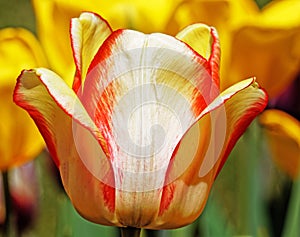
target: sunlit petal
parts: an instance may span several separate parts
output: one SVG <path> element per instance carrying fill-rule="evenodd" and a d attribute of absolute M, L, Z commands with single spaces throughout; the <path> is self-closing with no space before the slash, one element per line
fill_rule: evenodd
<path fill-rule="evenodd" d="M 176 35 L 176 37 L 189 45 L 194 50 L 200 55 L 204 57 L 209 63 L 211 70 L 212 77 L 216 85 L 219 86 L 219 71 L 220 51 L 220 47 L 216 30 L 212 27 L 209 27 L 206 25 L 198 23 L 199 24 L 194 24 L 187 27 Z"/>
<path fill-rule="evenodd" d="M 73 18 L 71 22 L 71 39 L 74 58 L 76 65 L 78 73 L 78 81 L 74 81 L 73 88 L 76 92 L 81 85 L 83 80 L 85 79 L 88 68 L 92 60 L 96 54 L 99 48 L 107 37 L 113 32 L 107 22 L 97 15 L 92 13 L 82 13 L 79 18 Z"/>

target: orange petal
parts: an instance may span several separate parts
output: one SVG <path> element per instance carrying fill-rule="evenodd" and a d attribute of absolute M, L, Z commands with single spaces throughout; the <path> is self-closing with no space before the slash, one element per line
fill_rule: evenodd
<path fill-rule="evenodd" d="M 28 71 L 23 71 L 19 77 L 14 95 L 14 101 L 28 112 L 35 121 L 47 144 L 49 150 L 52 156 L 59 168 L 65 189 L 77 210 L 87 219 L 99 223 L 109 225 L 113 224 L 118 225 L 113 213 L 114 209 L 114 189 L 105 184 L 105 176 L 109 174 L 110 170 L 110 166 L 100 146 L 95 127 L 92 121 L 87 114 L 78 100 L 73 90 L 68 87 L 62 79 L 52 72 L 45 69 L 40 68 Z"/>
<path fill-rule="evenodd" d="M 202 114 L 200 119 L 184 136 L 169 168 L 168 178 L 165 187 L 163 196 L 169 197 L 167 203 L 162 203 L 160 213 L 152 227 L 157 229 L 164 228 L 174 228 L 182 226 L 192 222 L 200 215 L 205 205 L 211 187 L 234 145 L 254 118 L 264 109 L 267 103 L 267 97 L 264 91 L 260 89 L 254 79 L 249 79 L 236 84 L 222 93 Z"/>

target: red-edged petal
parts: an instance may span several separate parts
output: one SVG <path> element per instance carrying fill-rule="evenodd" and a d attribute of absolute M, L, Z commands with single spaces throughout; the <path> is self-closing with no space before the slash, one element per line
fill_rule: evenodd
<path fill-rule="evenodd" d="M 75 60 L 77 72 L 73 85 L 73 88 L 76 93 L 84 80 L 89 66 L 91 62 L 96 54 L 99 48 L 107 37 L 112 33 L 112 30 L 107 22 L 102 18 L 98 15 L 94 13 L 85 12 L 80 15 L 80 18 L 73 18 L 71 22 L 71 40 L 74 60 Z"/>
<path fill-rule="evenodd" d="M 169 168 L 168 176 L 162 197 L 162 201 L 159 214 L 151 228 L 176 228 L 190 223 L 196 219 L 202 211 L 205 205 L 208 195 L 215 178 L 221 169 L 234 145 L 254 118 L 264 109 L 267 103 L 267 95 L 257 84 L 253 79 L 248 79 L 233 86 L 222 93 L 199 117 L 199 121 L 193 125 L 190 129 L 184 136 Z"/>
<path fill-rule="evenodd" d="M 217 32 L 215 28 L 208 26 L 204 24 L 197 23 L 189 26 L 184 29 L 177 34 L 176 38 L 186 43 L 187 44 L 200 55 L 203 57 L 209 62 L 212 78 L 219 89 L 219 73 L 220 51 L 220 46 Z"/>
<path fill-rule="evenodd" d="M 28 112 L 34 120 L 45 140 L 52 156 L 59 168 L 65 189 L 77 210 L 86 218 L 95 222 L 108 225 L 113 224 L 118 225 L 114 215 L 115 200 L 114 189 L 110 185 L 113 181 L 110 165 L 100 146 L 95 126 L 78 100 L 73 90 L 68 87 L 62 79 L 52 72 L 48 70 L 40 68 L 35 70 L 23 71 L 18 79 L 16 88 L 14 94 L 14 101 Z"/>
<path fill-rule="evenodd" d="M 163 185 L 166 171 L 173 152 L 180 138 L 195 121 L 197 117 L 218 94 L 218 89 L 213 83 L 209 72 L 210 68 L 207 61 L 184 43 L 173 37 L 157 33 L 148 35 L 130 30 L 120 30 L 115 32 L 104 42 L 89 69 L 80 98 L 87 111 L 98 127 L 105 141 L 115 176 L 117 193 L 116 204 L 116 211 L 120 221 L 133 226 L 144 226 L 155 216 L 159 208 L 159 197 Z M 142 205 L 142 200 L 147 200 L 149 206 Z"/>

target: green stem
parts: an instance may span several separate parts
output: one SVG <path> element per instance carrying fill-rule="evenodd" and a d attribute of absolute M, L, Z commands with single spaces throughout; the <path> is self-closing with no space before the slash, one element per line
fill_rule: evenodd
<path fill-rule="evenodd" d="M 300 214 L 300 180 L 298 177 L 298 180 L 294 181 L 293 185 L 290 199 L 286 217 L 285 224 L 283 232 L 282 237 L 292 237 L 299 236 L 300 232 L 299 224 Z"/>
<path fill-rule="evenodd" d="M 140 237 L 141 229 L 139 228 L 128 227 L 126 228 L 121 228 L 121 237 Z"/>

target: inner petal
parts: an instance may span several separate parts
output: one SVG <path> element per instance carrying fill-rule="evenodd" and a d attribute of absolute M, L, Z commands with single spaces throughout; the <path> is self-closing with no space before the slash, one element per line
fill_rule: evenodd
<path fill-rule="evenodd" d="M 212 100 L 217 95 L 218 91 L 213 85 L 205 59 L 194 53 L 188 46 L 172 37 L 160 34 L 147 35 L 129 30 L 116 32 L 102 45 L 91 66 L 85 82 L 83 93 L 80 97 L 82 102 L 100 130 L 108 148 L 108 155 L 114 170 L 116 188 L 124 191 L 135 192 L 142 192 L 162 188 L 169 163 L 173 153 L 182 136 L 195 121 L 197 117 Z"/>

